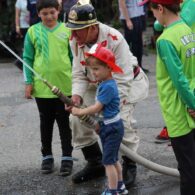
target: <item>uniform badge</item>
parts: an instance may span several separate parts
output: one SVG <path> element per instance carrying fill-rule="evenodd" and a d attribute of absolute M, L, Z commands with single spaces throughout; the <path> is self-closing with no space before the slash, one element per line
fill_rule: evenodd
<path fill-rule="evenodd" d="M 93 18 L 93 14 L 91 13 L 89 13 L 89 19 L 92 19 Z"/>
<path fill-rule="evenodd" d="M 78 18 L 77 14 L 75 10 L 71 10 L 69 14 L 69 19 L 71 19 L 76 21 Z"/>

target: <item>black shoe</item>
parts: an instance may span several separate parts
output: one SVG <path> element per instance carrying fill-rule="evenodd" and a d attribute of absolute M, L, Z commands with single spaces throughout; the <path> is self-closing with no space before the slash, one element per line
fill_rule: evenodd
<path fill-rule="evenodd" d="M 105 176 L 105 169 L 103 165 L 98 163 L 99 164 L 95 164 L 88 162 L 86 166 L 79 172 L 74 175 L 73 174 L 72 181 L 75 183 L 80 183 L 91 180 L 92 179 L 94 179 L 100 177 Z"/>
<path fill-rule="evenodd" d="M 128 187 L 132 186 L 134 184 L 136 177 L 137 170 L 136 163 L 132 161 L 131 160 L 124 157 L 123 158 L 124 160 L 122 165 L 123 169 L 122 168 L 123 179 L 125 186 Z"/>
<path fill-rule="evenodd" d="M 72 172 L 73 162 L 72 160 L 62 160 L 61 162 L 61 166 L 59 175 L 62 176 L 67 176 L 71 175 Z"/>
<path fill-rule="evenodd" d="M 50 158 L 43 160 L 41 166 L 41 172 L 44 174 L 48 174 L 53 172 L 54 166 L 54 159 L 53 158 Z"/>

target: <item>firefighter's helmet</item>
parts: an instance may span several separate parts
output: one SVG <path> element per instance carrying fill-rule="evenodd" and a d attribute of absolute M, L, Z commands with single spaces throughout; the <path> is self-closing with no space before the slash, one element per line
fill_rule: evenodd
<path fill-rule="evenodd" d="M 90 4 L 80 4 L 79 2 L 73 6 L 70 10 L 68 17 L 68 21 L 66 25 L 66 26 L 72 30 L 76 30 L 85 28 L 92 25 L 98 24 L 98 23 L 95 10 L 93 6 Z"/>
<path fill-rule="evenodd" d="M 92 46 L 92 47 L 89 51 L 85 53 L 86 57 L 92 56 L 102 61 L 107 64 L 107 66 L 111 68 L 112 72 L 119 73 L 123 73 L 123 71 L 115 62 L 115 57 L 112 51 L 108 49 L 101 43 L 96 43 L 96 44 Z"/>

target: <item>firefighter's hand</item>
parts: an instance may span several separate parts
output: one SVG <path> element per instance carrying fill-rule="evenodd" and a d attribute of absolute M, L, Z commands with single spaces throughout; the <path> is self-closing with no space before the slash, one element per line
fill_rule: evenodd
<path fill-rule="evenodd" d="M 28 99 L 32 99 L 33 85 L 32 84 L 28 84 L 26 85 L 25 86 L 25 98 Z"/>
<path fill-rule="evenodd" d="M 188 112 L 193 119 L 195 119 L 195 110 L 191 109 L 188 109 Z"/>
<path fill-rule="evenodd" d="M 82 109 L 76 107 L 72 107 L 72 114 L 75 116 L 82 116 L 83 114 L 82 113 Z"/>
<path fill-rule="evenodd" d="M 73 105 L 78 106 L 80 106 L 82 102 L 82 98 L 78 95 L 72 95 L 71 100 Z M 66 104 L 65 105 L 65 110 L 71 112 L 72 111 L 72 107 L 74 107 Z"/>
<path fill-rule="evenodd" d="M 73 105 L 78 106 L 80 106 L 82 103 L 82 98 L 78 95 L 73 95 L 71 99 L 73 104 Z"/>

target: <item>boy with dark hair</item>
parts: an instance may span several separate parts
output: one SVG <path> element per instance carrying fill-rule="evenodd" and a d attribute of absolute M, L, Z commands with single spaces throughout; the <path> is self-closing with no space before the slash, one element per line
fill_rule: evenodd
<path fill-rule="evenodd" d="M 64 24 L 58 22 L 59 5 L 57 0 L 37 0 L 37 6 L 38 14 L 42 21 L 41 22 L 30 27 L 25 38 L 24 51 L 23 57 L 25 62 L 29 65 L 44 78 L 62 90 L 63 93 L 67 96 L 71 96 L 72 70 L 71 65 L 71 52 L 69 46 L 70 31 L 66 28 Z M 73 148 L 71 144 L 71 130 L 69 126 L 69 112 L 65 111 L 64 104 L 60 101 L 58 97 L 53 94 L 39 79 L 35 77 L 29 69 L 24 66 L 25 90 L 25 98 L 30 99 L 32 94 L 34 96 L 38 107 L 40 118 L 41 141 L 42 145 L 41 149 L 42 155 L 42 164 L 41 169 L 42 173 L 49 173 L 53 172 L 54 160 L 52 153 L 52 142 L 53 126 L 56 119 L 57 124 L 58 124 L 61 142 L 62 152 L 60 175 L 66 176 L 71 174 L 73 164 L 72 157 L 72 152 Z"/>
<path fill-rule="evenodd" d="M 165 27 L 161 35 L 157 41 L 157 50 L 158 54 L 156 72 L 158 91 L 159 98 L 163 115 L 171 142 L 178 164 L 178 169 L 180 173 L 180 187 L 181 195 L 194 195 L 195 193 L 195 134 L 195 120 L 190 116 L 189 109 L 193 111 L 195 110 L 195 96 L 194 92 L 195 86 L 195 45 L 195 35 L 192 31 L 179 16 L 178 13 L 180 10 L 180 0 L 151 0 L 151 9 L 154 15 L 161 25 Z"/>

